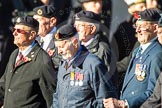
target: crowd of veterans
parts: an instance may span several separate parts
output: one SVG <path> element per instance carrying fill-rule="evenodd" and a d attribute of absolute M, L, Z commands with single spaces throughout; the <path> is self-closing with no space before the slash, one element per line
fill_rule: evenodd
<path fill-rule="evenodd" d="M 31 9 L 23 11 L 23 6 L 11 0 L 14 5 L 21 11 L 17 13 L 20 14 L 22 10 L 24 13 L 15 17 L 12 26 L 6 22 L 6 27 L 1 21 L 0 30 L 0 70 L 0 107 L 3 108 L 162 108 L 162 92 L 161 90 L 162 80 L 162 13 L 161 0 L 123 0 L 128 6 L 129 17 L 126 21 L 121 22 L 111 37 L 110 32 L 111 31 L 110 26 L 112 18 L 111 7 L 111 0 L 58 0 L 40 0 L 37 5 L 32 2 L 28 4 L 26 8 L 30 5 Z M 11 33 L 13 40 L 9 38 L 4 38 L 3 36 Z M 10 1 L 1 2 L 1 8 Z M 25 6 L 30 0 L 24 1 Z M 9 27 L 9 32 L 5 28 Z M 64 5 L 57 5 L 60 3 Z M 16 10 L 14 10 L 15 15 Z"/>

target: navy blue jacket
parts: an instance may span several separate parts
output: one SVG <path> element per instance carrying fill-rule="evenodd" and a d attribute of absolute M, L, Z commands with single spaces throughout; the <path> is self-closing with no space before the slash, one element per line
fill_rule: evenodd
<path fill-rule="evenodd" d="M 102 108 L 103 106 L 102 101 L 104 98 L 115 97 L 116 97 L 116 90 L 112 84 L 109 74 L 108 74 L 106 66 L 102 63 L 98 57 L 88 52 L 86 48 L 82 46 L 83 47 L 81 52 L 79 56 L 74 59 L 74 60 L 68 68 L 66 68 L 66 62 L 61 62 L 61 65 L 59 66 L 58 77 L 57 87 L 56 92 L 53 97 L 54 97 L 53 104 L 51 108 Z M 76 76 L 77 74 L 78 73 L 83 76 L 81 81 L 82 83 L 83 84 L 78 84 Z M 74 74 L 75 78 L 72 78 L 72 72 L 76 73 Z"/>
<path fill-rule="evenodd" d="M 162 60 L 161 58 L 162 54 L 162 50 L 161 46 L 156 39 L 152 42 L 137 60 L 133 62 L 134 57 L 138 49 L 138 46 L 135 50 L 133 54 L 133 56 L 129 64 L 125 77 L 121 93 L 120 99 L 125 99 L 127 100 L 130 107 L 131 108 L 137 108 L 149 97 L 150 97 L 153 92 L 155 85 L 157 79 L 160 73 L 160 71 L 162 68 Z M 138 67 L 140 71 L 137 72 L 143 72 L 143 76 L 141 73 L 141 76 L 136 74 L 135 73 L 135 69 L 136 71 Z"/>

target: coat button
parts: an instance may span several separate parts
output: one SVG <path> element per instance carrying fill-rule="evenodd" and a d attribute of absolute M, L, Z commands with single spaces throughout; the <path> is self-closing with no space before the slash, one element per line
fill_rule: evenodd
<path fill-rule="evenodd" d="M 12 70 L 10 70 L 10 73 L 12 73 Z"/>
<path fill-rule="evenodd" d="M 13 90 L 9 89 L 8 88 L 8 92 L 11 92 Z"/>
<path fill-rule="evenodd" d="M 135 94 L 133 90 L 131 93 L 133 96 Z"/>

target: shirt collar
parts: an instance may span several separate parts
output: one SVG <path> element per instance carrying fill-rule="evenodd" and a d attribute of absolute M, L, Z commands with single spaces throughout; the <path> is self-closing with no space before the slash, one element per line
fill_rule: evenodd
<path fill-rule="evenodd" d="M 92 41 L 96 38 L 95 37 L 91 38 L 88 42 L 84 43 L 82 41 L 81 45 L 84 45 L 86 47 L 92 43 Z"/>
<path fill-rule="evenodd" d="M 45 37 L 41 37 L 41 41 L 43 38 L 44 43 L 46 41 L 50 41 L 48 40 L 53 38 L 54 31 L 55 33 L 56 31 L 56 27 L 54 27 Z"/>
<path fill-rule="evenodd" d="M 151 43 L 157 39 L 157 37 L 154 38 L 149 42 L 145 44 L 139 46 L 143 47 L 142 48 L 142 52 L 140 53 L 143 53 Z"/>
<path fill-rule="evenodd" d="M 20 51 L 24 57 L 27 56 L 32 49 L 35 44 L 35 41 L 33 41 L 31 45 L 28 46 L 25 50 L 21 51 L 19 49 L 19 53 Z"/>

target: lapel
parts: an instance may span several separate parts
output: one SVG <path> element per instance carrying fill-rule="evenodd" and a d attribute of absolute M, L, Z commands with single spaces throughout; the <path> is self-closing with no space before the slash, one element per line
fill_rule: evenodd
<path fill-rule="evenodd" d="M 83 46 L 82 45 L 82 50 L 80 55 L 73 60 L 75 61 L 72 62 L 67 70 L 67 71 L 64 76 L 70 73 L 71 72 L 71 68 L 74 69 L 77 67 L 82 68 L 82 65 L 84 61 L 89 53 L 89 51 Z M 63 66 L 65 69 L 65 64 L 67 63 L 64 63 Z"/>
<path fill-rule="evenodd" d="M 20 68 L 18 67 L 22 66 L 27 63 L 33 61 L 35 61 L 37 55 L 40 49 L 41 49 L 37 42 L 36 43 L 32 49 L 27 56 L 23 58 L 23 59 L 18 66 L 15 67 L 15 69 Z M 14 62 L 14 64 L 13 67 L 15 64 Z M 18 53 L 18 52 L 17 51 L 17 53 Z M 16 57 L 15 58 L 16 60 Z"/>
<path fill-rule="evenodd" d="M 16 58 L 18 54 L 19 50 L 17 48 L 13 53 L 13 55 L 11 57 L 9 65 L 10 65 L 11 70 L 13 70 L 14 72 L 15 66 Z"/>
<path fill-rule="evenodd" d="M 151 54 L 149 53 L 151 49 L 152 49 L 156 46 L 157 42 L 158 41 L 153 41 L 151 45 L 149 45 L 147 49 L 146 49 L 138 60 L 133 64 L 133 59 L 135 55 L 137 52 L 138 48 L 136 48 L 133 54 L 130 62 L 126 73 L 123 85 L 123 89 L 122 90 L 126 87 L 126 85 L 130 82 L 133 77 L 134 76 L 136 75 L 134 73 L 136 66 L 135 66 L 132 72 L 131 70 L 133 66 L 130 65 L 143 64 L 147 64 L 145 63 L 144 63 L 149 56 Z"/>

